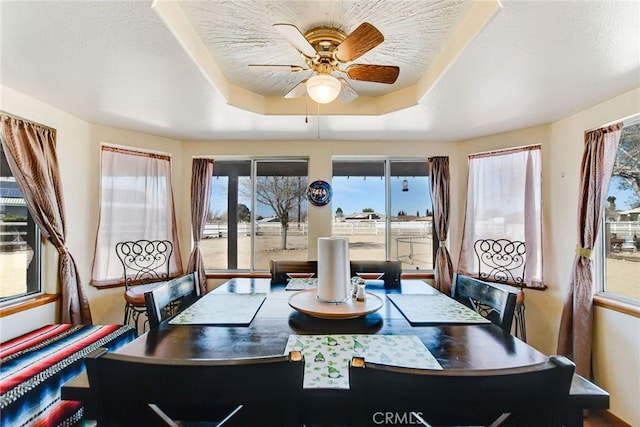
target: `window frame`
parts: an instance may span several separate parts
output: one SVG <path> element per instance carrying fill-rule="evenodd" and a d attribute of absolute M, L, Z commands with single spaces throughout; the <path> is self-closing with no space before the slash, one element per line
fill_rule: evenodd
<path fill-rule="evenodd" d="M 97 226 L 95 246 L 92 262 L 90 285 L 99 288 L 124 286 L 123 266 L 115 251 L 115 242 L 125 240 L 168 240 L 172 242 L 173 249 L 169 263 L 169 277 L 176 277 L 181 275 L 183 271 L 178 232 L 178 226 L 175 211 L 175 200 L 173 188 L 173 173 L 172 154 L 146 150 L 138 148 L 102 143 L 100 147 L 100 170 L 99 221 Z M 144 201 L 131 199 L 124 202 L 110 199 L 104 194 L 115 195 L 114 187 L 105 187 L 105 181 L 112 183 L 126 176 L 116 174 L 110 175 L 104 160 L 111 156 L 127 156 L 136 161 L 143 159 L 149 162 L 154 161 L 159 164 L 150 169 L 159 172 L 155 174 L 138 175 L 137 178 L 145 176 L 144 192 L 139 191 L 139 179 L 135 182 L 133 188 L 127 187 L 125 192 L 130 193 L 136 190 L 144 196 Z M 143 225 L 151 235 L 136 235 L 137 230 L 124 233 L 114 227 L 113 211 L 109 213 L 108 206 L 130 203 L 141 208 L 137 218 L 144 217 Z M 160 219 L 159 224 L 164 224 L 165 230 L 159 227 L 157 218 L 153 218 L 152 212 L 164 212 L 163 208 L 167 210 L 166 217 Z M 154 180 L 161 183 L 164 178 L 164 191 L 158 191 L 157 187 L 162 188 L 162 185 L 153 185 Z M 116 161 L 110 158 L 108 166 L 115 169 Z M 117 165 L 117 172 L 122 174 L 122 159 Z M 115 240 L 110 236 L 115 233 L 122 237 Z M 149 203 L 149 193 L 154 196 L 151 201 L 156 203 Z M 148 192 L 148 186 L 153 188 L 156 192 Z M 117 212 L 120 216 L 124 216 L 120 208 Z M 160 201 L 164 201 L 164 206 L 160 206 Z M 106 243 L 105 248 L 100 247 Z M 146 181 L 152 181 L 149 185 Z"/>
<path fill-rule="evenodd" d="M 219 168 L 215 164 L 226 163 L 240 163 L 244 162 L 248 163 L 249 169 L 249 183 L 251 191 L 251 199 L 249 204 L 249 208 L 251 212 L 251 219 L 249 224 L 251 253 L 249 268 L 228 268 L 228 262 L 230 258 L 229 252 L 229 241 L 226 248 L 227 268 L 220 268 L 207 266 L 206 258 L 204 258 L 205 266 L 205 270 L 208 276 L 217 276 L 227 274 L 231 272 L 241 274 L 252 274 L 256 272 L 261 273 L 269 271 L 269 266 L 257 267 L 256 248 L 257 222 L 256 218 L 258 203 L 256 195 L 257 189 L 257 179 L 255 179 L 258 175 L 259 163 L 305 163 L 307 182 L 309 179 L 309 167 L 310 159 L 304 156 L 260 157 L 239 157 L 221 157 L 214 160 L 214 164 L 213 173 L 211 179 L 223 176 L 229 177 L 231 175 L 217 175 Z M 239 203 L 240 189 L 238 187 L 236 210 Z M 238 265 L 238 253 L 232 256 L 232 257 Z M 227 218 L 227 227 L 231 224 Z M 227 212 L 227 217 L 229 218 L 231 212 Z M 305 259 L 308 257 L 308 247 Z M 236 224 L 236 236 L 237 234 L 237 222 Z M 210 203 L 214 200 L 212 196 Z M 237 217 L 237 209 L 235 213 Z M 309 184 L 307 183 L 304 188 Z"/>
<path fill-rule="evenodd" d="M 457 271 L 474 277 L 478 276 L 479 262 L 475 250 L 475 244 L 478 239 L 492 239 L 524 242 L 528 252 L 524 257 L 525 263 L 521 266 L 522 282 L 520 283 L 511 276 L 505 283 L 525 288 L 543 290 L 547 288 L 544 282 L 544 243 L 542 191 L 543 166 L 542 159 L 542 145 L 537 143 L 485 152 L 468 154 L 468 171 L 464 213 L 464 222 Z M 497 162 L 505 158 L 522 154 L 527 153 L 528 157 L 523 160 L 525 164 L 522 170 L 523 187 L 518 190 L 522 192 L 524 204 L 516 212 L 522 223 L 515 221 L 503 222 L 508 226 L 517 227 L 521 225 L 520 233 L 496 233 L 489 231 L 478 231 L 479 218 L 483 218 L 479 211 L 489 218 L 487 206 L 483 205 L 479 208 L 473 204 L 478 200 L 485 201 L 481 194 L 476 194 L 476 188 L 481 186 L 485 164 L 481 161 Z M 534 220 L 527 221 L 527 201 L 535 208 Z M 509 179 L 503 177 L 499 182 L 509 182 L 514 180 L 515 174 L 510 174 Z M 507 218 L 509 213 L 507 207 L 502 206 L 503 218 Z M 503 198 L 516 195 L 514 191 L 505 191 L 511 194 L 499 194 Z M 491 186 L 482 186 L 482 191 L 491 191 Z M 532 195 L 537 197 L 527 199 L 527 187 Z M 527 165 L 534 160 L 531 171 Z M 528 172 L 535 172 L 532 177 Z M 502 167 L 501 171 L 510 169 Z M 518 234 L 523 237 L 513 237 Z M 526 265 L 532 259 L 533 263 Z M 499 185 L 497 190 L 503 189 Z M 531 236 L 528 242 L 527 236 Z"/>
<path fill-rule="evenodd" d="M 430 180 L 428 158 L 424 157 L 389 157 L 385 156 L 381 157 L 355 156 L 333 156 L 331 160 L 332 164 L 332 181 L 335 175 L 333 171 L 335 162 L 348 162 L 352 163 L 365 162 L 381 162 L 383 167 L 385 203 L 385 260 L 391 260 L 393 232 L 392 225 L 392 195 L 391 180 L 394 175 L 391 175 L 392 163 L 424 163 L 426 171 L 426 177 Z M 431 242 L 433 250 L 431 262 L 432 268 L 428 269 L 410 270 L 404 269 L 403 272 L 433 274 L 435 265 L 436 245 L 437 239 L 435 225 L 432 218 L 431 225 L 431 229 L 432 237 Z M 431 185 L 427 190 L 430 200 L 430 205 L 427 209 L 433 212 L 433 199 L 431 193 Z"/>
<path fill-rule="evenodd" d="M 594 303 L 599 306 L 605 307 L 623 313 L 631 315 L 636 317 L 640 317 L 640 298 L 638 299 L 624 295 L 606 291 L 607 265 L 606 259 L 607 255 L 607 240 L 605 235 L 606 231 L 606 215 L 603 213 L 592 256 L 594 280 Z M 640 114 L 636 114 L 622 120 L 624 128 L 640 124 Z M 605 190 L 609 195 L 609 187 Z M 606 201 L 603 209 L 606 209 Z"/>
<path fill-rule="evenodd" d="M 0 309 L 35 297 L 43 294 L 44 290 L 42 287 L 42 252 L 43 248 L 41 232 L 31 215 L 30 211 L 26 209 L 27 216 L 26 227 L 26 233 L 25 243 L 32 248 L 33 252 L 32 260 L 26 269 L 26 291 L 22 293 L 3 297 L 0 297 Z M 10 171 L 7 164 L 6 170 Z M 7 163 L 3 160 L 3 166 Z M 13 178 L 13 172 L 10 177 Z"/>

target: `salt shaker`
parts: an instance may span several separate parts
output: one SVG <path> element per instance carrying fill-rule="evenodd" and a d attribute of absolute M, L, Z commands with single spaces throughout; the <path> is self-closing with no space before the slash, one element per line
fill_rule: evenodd
<path fill-rule="evenodd" d="M 357 301 L 365 301 L 366 297 L 365 286 L 364 284 L 360 285 L 357 285 L 357 289 L 356 298 Z"/>
<path fill-rule="evenodd" d="M 353 299 L 357 297 L 358 287 L 362 284 L 364 284 L 364 280 L 358 277 L 353 277 L 351 280 L 352 291 L 351 295 Z"/>

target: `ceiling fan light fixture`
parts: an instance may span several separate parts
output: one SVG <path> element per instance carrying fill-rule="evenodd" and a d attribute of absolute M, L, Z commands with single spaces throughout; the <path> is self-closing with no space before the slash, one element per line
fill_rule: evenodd
<path fill-rule="evenodd" d="M 341 84 L 339 80 L 331 75 L 327 74 L 319 74 L 310 78 L 307 82 L 306 86 L 308 94 L 314 102 L 321 104 L 326 104 L 335 100 L 339 94 L 341 89 Z"/>

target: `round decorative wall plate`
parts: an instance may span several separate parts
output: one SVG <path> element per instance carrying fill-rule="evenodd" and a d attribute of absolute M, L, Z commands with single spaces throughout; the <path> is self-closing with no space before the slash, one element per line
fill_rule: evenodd
<path fill-rule="evenodd" d="M 332 189 L 330 184 L 325 181 L 318 180 L 313 182 L 308 186 L 307 191 L 307 197 L 310 203 L 315 206 L 324 206 L 328 204 L 331 200 L 332 196 Z"/>

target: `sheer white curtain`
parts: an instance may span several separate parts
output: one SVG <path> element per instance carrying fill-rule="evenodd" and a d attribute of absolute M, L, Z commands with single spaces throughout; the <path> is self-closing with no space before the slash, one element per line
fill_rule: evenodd
<path fill-rule="evenodd" d="M 470 155 L 465 222 L 458 271 L 470 275 L 477 275 L 478 263 L 473 249 L 475 241 L 479 239 L 506 239 L 526 242 L 526 256 L 525 283 L 527 287 L 544 287 L 542 279 L 542 236 L 541 177 L 541 161 L 540 144 L 499 151 Z"/>
<path fill-rule="evenodd" d="M 100 215 L 92 273 L 92 284 L 96 286 L 113 285 L 123 283 L 122 265 L 115 252 L 116 242 L 125 241 L 166 239 L 172 241 L 174 248 L 170 263 L 170 275 L 174 276 L 182 273 L 182 265 L 176 227 L 171 176 L 171 160 L 170 156 L 141 152 L 103 145 L 101 154 Z"/>

